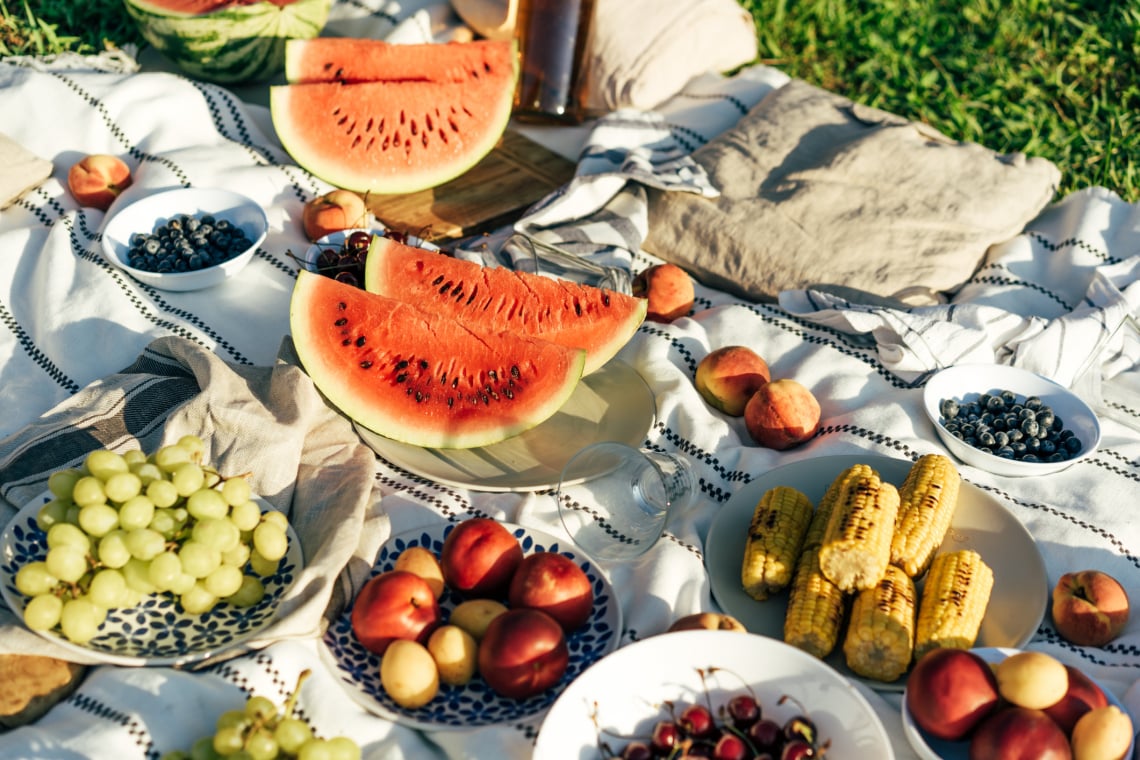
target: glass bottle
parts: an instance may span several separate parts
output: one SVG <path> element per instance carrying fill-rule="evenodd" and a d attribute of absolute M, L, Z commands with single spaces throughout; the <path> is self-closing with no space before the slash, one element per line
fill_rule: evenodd
<path fill-rule="evenodd" d="M 514 103 L 514 114 L 520 121 L 578 123 L 583 120 L 586 94 L 584 69 L 594 16 L 595 0 L 520 0 L 514 34 L 520 50 L 520 76 Z"/>

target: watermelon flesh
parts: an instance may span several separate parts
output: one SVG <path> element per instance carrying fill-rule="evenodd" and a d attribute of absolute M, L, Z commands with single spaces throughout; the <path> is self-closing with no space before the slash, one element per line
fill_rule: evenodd
<path fill-rule="evenodd" d="M 391 298 L 396 298 L 457 319 L 470 326 L 483 330 L 516 332 L 588 351 L 583 374 L 589 374 L 604 365 L 626 344 L 646 318 L 647 300 L 592 286 L 504 268 L 486 267 L 439 253 L 407 245 L 383 236 L 373 236 L 365 264 L 365 290 Z"/>
<path fill-rule="evenodd" d="M 477 40 L 465 43 L 393 44 L 378 40 L 354 38 L 320 37 L 313 39 L 289 41 L 285 49 L 285 75 L 288 83 L 299 84 L 322 82 L 414 81 L 473 82 L 497 72 L 512 72 L 516 64 L 517 48 L 513 41 Z"/>
<path fill-rule="evenodd" d="M 420 310 L 407 303 L 374 294 L 303 269 L 298 275 L 290 306 L 290 327 L 298 358 L 318 389 L 348 417 L 382 436 L 429 448 L 469 448 L 493 443 L 523 432 L 553 415 L 568 399 L 581 377 L 586 353 L 522 335 L 476 331 L 449 317 Z"/>

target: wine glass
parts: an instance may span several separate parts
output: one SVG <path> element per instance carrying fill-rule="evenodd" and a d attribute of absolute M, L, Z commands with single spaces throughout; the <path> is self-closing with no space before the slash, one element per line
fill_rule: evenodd
<path fill-rule="evenodd" d="M 687 461 L 674 454 L 634 448 L 618 442 L 600 442 L 588 446 L 574 455 L 563 468 L 555 494 L 561 521 L 575 543 L 593 558 L 603 560 L 624 560 L 636 558 L 648 550 L 662 534 L 670 512 L 689 504 L 694 493 L 694 477 Z"/>

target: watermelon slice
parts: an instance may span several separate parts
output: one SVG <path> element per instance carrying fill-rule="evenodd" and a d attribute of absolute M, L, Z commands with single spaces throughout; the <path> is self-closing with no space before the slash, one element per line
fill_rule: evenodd
<path fill-rule="evenodd" d="M 586 349 L 585 375 L 601 367 L 626 344 L 647 316 L 647 300 L 600 288 L 504 268 L 493 268 L 408 245 L 383 236 L 373 236 L 365 264 L 365 290 L 414 304 L 420 308 L 451 316 L 476 329 L 494 331 L 508 331 L 537 337 L 569 347 Z"/>
<path fill-rule="evenodd" d="M 285 46 L 285 75 L 288 82 L 294 84 L 338 81 L 347 83 L 377 81 L 475 82 L 492 72 L 510 72 L 516 64 L 517 46 L 512 40 L 477 40 L 465 43 L 394 44 L 372 39 L 332 37 L 291 40 Z"/>
<path fill-rule="evenodd" d="M 415 192 L 445 183 L 473 167 L 495 146 L 510 120 L 518 65 L 513 55 L 496 63 L 484 56 L 481 75 L 455 80 L 455 55 L 442 55 L 434 61 L 422 53 L 425 46 L 389 45 L 388 57 L 410 56 L 408 62 L 392 64 L 402 77 L 413 66 L 422 68 L 419 80 L 363 81 L 344 82 L 328 81 L 270 87 L 271 116 L 280 141 L 300 166 L 333 185 L 361 193 L 391 194 Z M 345 71 L 353 70 L 352 59 L 340 60 L 324 57 L 320 66 Z M 477 43 L 451 43 L 431 46 L 445 50 Z M 310 64 L 296 64 L 306 70 Z"/>
<path fill-rule="evenodd" d="M 315 273 L 299 271 L 290 306 L 290 327 L 298 358 L 318 389 L 347 416 L 382 436 L 429 448 L 468 448 L 485 445 L 516 435 L 550 417 L 567 401 L 581 376 L 586 352 L 525 336 L 472 329 L 453 318 L 420 310 L 407 303 L 380 296 Z"/>

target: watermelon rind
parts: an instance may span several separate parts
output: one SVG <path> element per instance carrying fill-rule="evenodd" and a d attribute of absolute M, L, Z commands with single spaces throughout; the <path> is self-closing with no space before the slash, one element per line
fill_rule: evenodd
<path fill-rule="evenodd" d="M 286 44 L 289 39 L 316 37 L 327 23 L 332 0 L 298 0 L 283 5 L 266 0 L 245 4 L 232 4 L 202 13 L 194 12 L 199 3 L 181 0 L 123 0 L 129 15 L 135 20 L 144 39 L 191 77 L 223 84 L 238 84 L 264 81 L 283 71 Z"/>
<path fill-rule="evenodd" d="M 501 267 L 490 267 L 409 245 L 381 235 L 374 235 L 364 265 L 364 288 L 370 292 L 410 302 L 423 309 L 449 315 L 479 329 L 516 332 L 588 351 L 583 374 L 590 374 L 608 363 L 627 343 L 646 319 L 648 300 L 584 284 Z"/>
<path fill-rule="evenodd" d="M 436 187 L 464 174 L 487 155 L 499 141 L 510 120 L 518 65 L 512 60 L 510 68 L 494 71 L 474 82 L 418 81 L 289 84 L 270 87 L 271 116 L 278 138 L 297 164 L 329 184 L 363 194 L 406 194 Z"/>
<path fill-rule="evenodd" d="M 449 317 L 421 310 L 408 303 L 373 294 L 322 275 L 302 270 L 298 274 L 290 304 L 290 330 L 298 359 L 318 390 L 345 416 L 384 437 L 427 448 L 450 449 L 482 447 L 522 433 L 552 416 L 567 402 L 581 378 L 586 352 L 521 335 L 477 331 Z"/>

